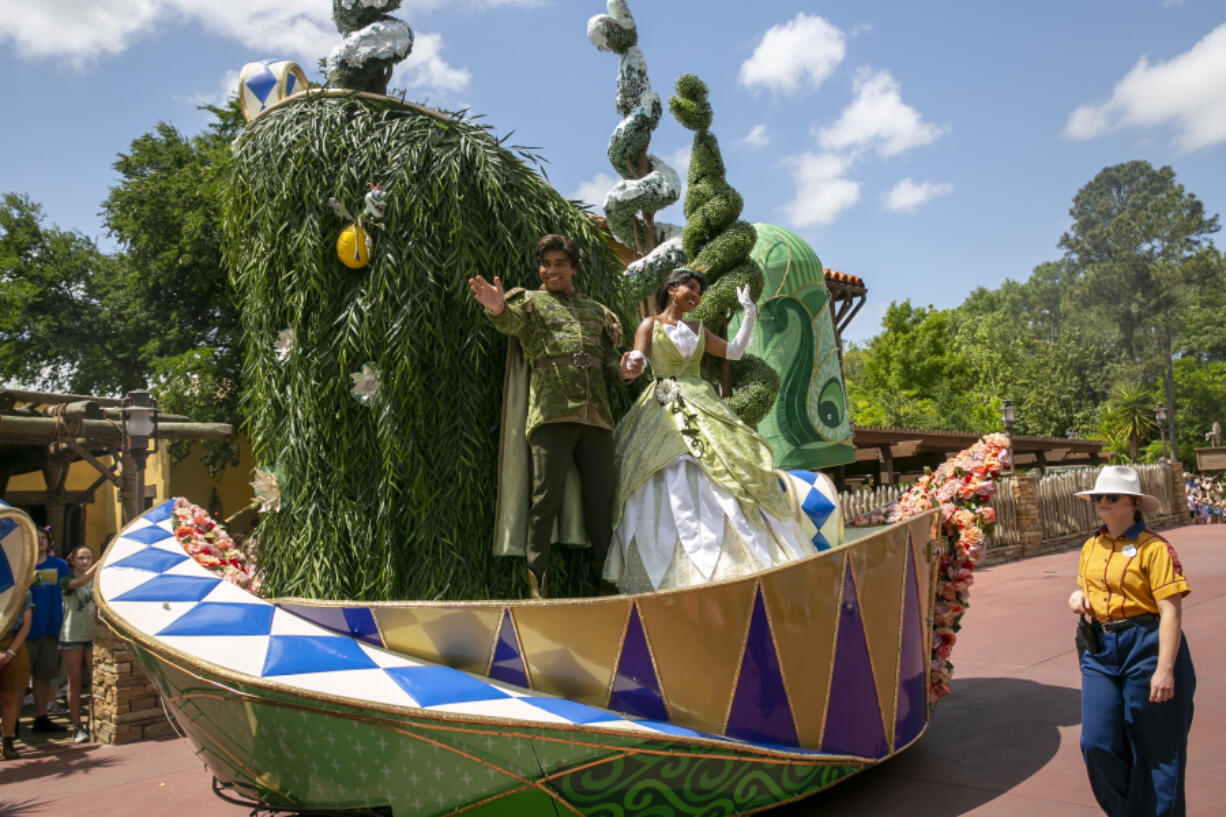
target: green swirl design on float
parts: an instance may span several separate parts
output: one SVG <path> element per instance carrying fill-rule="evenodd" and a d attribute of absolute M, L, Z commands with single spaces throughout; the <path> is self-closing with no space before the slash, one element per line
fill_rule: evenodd
<path fill-rule="evenodd" d="M 779 425 L 787 442 L 799 447 L 819 435 L 810 420 L 808 410 L 808 390 L 814 356 L 816 351 L 816 340 L 811 330 L 811 315 L 801 302 L 793 298 L 779 297 L 767 301 L 762 308 L 762 330 L 768 344 L 775 336 L 791 332 L 799 348 L 788 358 L 787 367 L 783 374 L 777 409 L 787 422 Z"/>
<path fill-rule="evenodd" d="M 706 817 L 728 817 L 777 804 L 822 790 L 857 770 L 856 766 L 792 765 L 762 763 L 736 758 L 698 758 L 649 755 L 634 755 L 615 759 L 599 767 L 587 768 L 554 780 L 551 784 L 572 805 L 590 817 L 667 817 L 691 815 Z"/>
<path fill-rule="evenodd" d="M 700 305 L 692 315 L 714 332 L 724 331 L 727 319 L 739 309 L 736 287 L 748 285 L 755 302 L 763 292 L 762 270 L 750 256 L 758 235 L 752 225 L 739 219 L 743 206 L 743 198 L 725 179 L 726 172 L 718 142 L 710 130 L 713 117 L 706 84 L 695 75 L 686 73 L 676 80 L 676 94 L 669 99 L 669 109 L 683 126 L 695 132 L 691 152 L 684 208 L 686 222 L 682 236 L 688 266 L 704 273 L 709 281 Z M 769 412 L 779 388 L 778 376 L 766 362 L 752 356 L 747 356 L 732 366 L 734 392 L 725 402 L 747 425 L 754 426 Z"/>

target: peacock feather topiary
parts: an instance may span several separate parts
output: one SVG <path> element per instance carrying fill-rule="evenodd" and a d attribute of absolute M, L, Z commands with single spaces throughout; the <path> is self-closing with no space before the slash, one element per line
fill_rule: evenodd
<path fill-rule="evenodd" d="M 724 333 L 729 317 L 740 308 L 735 294 L 738 287 L 748 285 L 755 302 L 761 294 L 763 286 L 762 270 L 750 256 L 757 239 L 753 225 L 739 219 L 743 204 L 742 196 L 725 180 L 726 171 L 716 137 L 709 131 L 714 117 L 705 83 L 695 75 L 683 74 L 675 83 L 676 94 L 669 101 L 670 111 L 683 126 L 695 132 L 691 151 L 684 211 L 686 221 L 682 235 L 683 247 L 690 268 L 703 272 L 709 281 L 701 302 L 692 315 L 715 333 Z M 747 424 L 754 426 L 770 411 L 779 387 L 778 374 L 764 361 L 750 355 L 732 366 L 733 394 L 725 399 L 728 405 Z"/>
<path fill-rule="evenodd" d="M 328 91 L 291 99 L 254 120 L 235 142 L 226 193 L 226 261 L 242 309 L 247 426 L 256 463 L 277 473 L 282 509 L 262 514 L 257 535 L 270 594 L 356 600 L 497 598 L 524 595 L 524 563 L 492 556 L 499 420 L 506 340 L 488 321 L 465 285 L 471 275 L 500 276 L 506 287 L 540 285 L 531 251 L 542 233 L 570 234 L 581 247 L 578 288 L 617 310 L 618 264 L 594 222 L 548 186 L 524 157 L 501 144 L 482 125 L 380 96 Z M 379 221 L 365 222 L 371 239 L 369 263 L 356 271 L 341 264 L 334 247 L 347 222 L 331 211 L 329 198 L 355 209 L 373 183 L 383 191 L 386 209 Z M 582 551 L 550 570 L 553 592 L 576 595 L 593 592 Z"/>

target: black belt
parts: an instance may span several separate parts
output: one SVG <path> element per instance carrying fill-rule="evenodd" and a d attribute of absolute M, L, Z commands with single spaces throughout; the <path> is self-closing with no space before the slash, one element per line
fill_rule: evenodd
<path fill-rule="evenodd" d="M 1117 632 L 1128 628 L 1136 624 L 1146 623 L 1159 620 L 1159 616 L 1151 613 L 1147 613 L 1123 619 L 1100 622 L 1100 626 L 1104 632 Z"/>
<path fill-rule="evenodd" d="M 577 368 L 591 368 L 599 365 L 601 359 L 585 351 L 581 350 L 572 354 L 565 354 L 537 359 L 533 365 L 538 368 L 568 366 L 573 366 Z"/>

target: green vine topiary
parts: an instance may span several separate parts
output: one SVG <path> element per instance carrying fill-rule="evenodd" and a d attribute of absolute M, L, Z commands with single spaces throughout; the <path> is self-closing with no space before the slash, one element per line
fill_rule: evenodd
<path fill-rule="evenodd" d="M 706 84 L 694 74 L 684 74 L 675 82 L 676 93 L 669 100 L 670 111 L 683 126 L 695 132 L 691 151 L 684 211 L 686 222 L 682 235 L 683 247 L 690 268 L 704 272 L 709 282 L 701 303 L 692 315 L 715 333 L 724 331 L 729 316 L 740 307 L 735 293 L 738 287 L 748 285 L 752 297 L 757 300 L 763 288 L 763 272 L 750 255 L 757 238 L 752 224 L 739 219 L 743 205 L 743 198 L 725 179 L 726 172 L 717 140 L 710 130 L 713 117 Z M 767 414 L 779 390 L 779 375 L 764 361 L 751 355 L 733 365 L 733 394 L 726 399 L 729 406 L 747 424 L 754 426 Z"/>

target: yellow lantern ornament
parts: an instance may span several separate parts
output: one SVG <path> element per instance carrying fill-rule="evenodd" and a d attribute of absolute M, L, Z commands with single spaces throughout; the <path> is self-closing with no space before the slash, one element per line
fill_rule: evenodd
<path fill-rule="evenodd" d="M 371 243 L 369 235 L 355 222 L 342 230 L 337 240 L 336 250 L 339 260 L 348 267 L 354 269 L 359 269 L 366 266 L 370 261 Z"/>
<path fill-rule="evenodd" d="M 328 205 L 338 217 L 351 222 L 338 236 L 336 249 L 339 260 L 351 269 L 359 269 L 368 265 L 373 247 L 372 239 L 364 224 L 380 228 L 386 209 L 386 195 L 377 184 L 368 184 L 368 191 L 365 197 L 365 210 L 356 218 L 334 197 L 328 198 Z"/>

